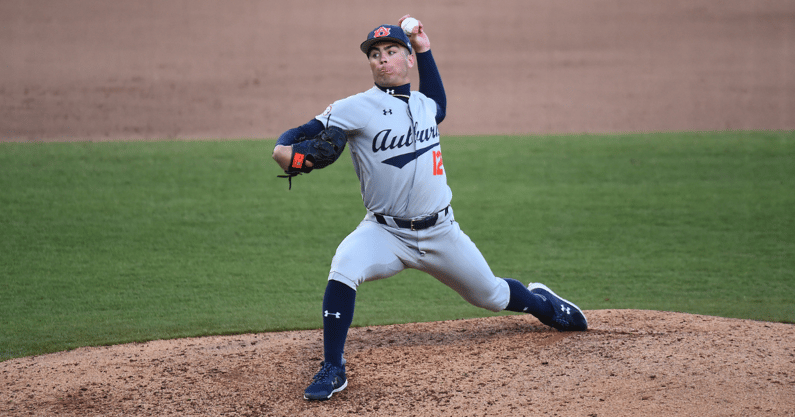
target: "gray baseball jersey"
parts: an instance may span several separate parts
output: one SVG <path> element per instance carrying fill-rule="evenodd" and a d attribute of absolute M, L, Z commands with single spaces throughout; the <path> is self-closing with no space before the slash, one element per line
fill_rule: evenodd
<path fill-rule="evenodd" d="M 355 170 L 360 181 L 364 205 L 371 212 L 403 218 L 413 218 L 438 212 L 450 204 L 452 193 L 447 183 L 441 156 L 440 137 L 435 118 L 437 106 L 435 102 L 419 92 L 412 92 L 407 103 L 374 86 L 371 90 L 334 102 L 316 119 L 326 124 L 339 127 L 348 133 L 348 142 Z"/>
<path fill-rule="evenodd" d="M 329 279 L 342 282 L 355 289 L 363 282 L 392 276 L 406 268 L 414 268 L 428 273 L 456 291 L 471 304 L 494 311 L 501 311 L 507 306 L 510 296 L 509 284 L 495 276 L 478 249 L 455 221 L 450 204 L 452 197 L 443 163 L 438 126 L 435 120 L 437 108 L 435 102 L 421 93 L 412 90 L 407 103 L 391 94 L 390 89 L 374 88 L 335 102 L 315 118 L 325 124 L 339 127 L 346 131 L 353 164 L 360 182 L 363 201 L 368 213 L 358 227 L 340 244 L 332 261 Z M 424 218 L 435 215 L 433 227 L 416 230 L 401 224 L 407 220 Z"/>

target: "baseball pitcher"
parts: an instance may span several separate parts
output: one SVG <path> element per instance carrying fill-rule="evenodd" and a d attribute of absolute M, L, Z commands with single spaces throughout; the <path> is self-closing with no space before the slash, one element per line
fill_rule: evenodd
<path fill-rule="evenodd" d="M 279 137 L 272 156 L 288 177 L 322 168 L 334 162 L 348 144 L 367 213 L 357 228 L 340 243 L 332 260 L 322 307 L 324 331 L 324 362 L 303 395 L 306 400 L 325 400 L 346 388 L 347 382 L 343 353 L 348 331 L 353 318 L 356 290 L 364 282 L 391 277 L 408 267 L 424 271 L 454 290 L 471 304 L 496 312 L 505 310 L 532 314 L 543 323 L 560 331 L 583 331 L 587 329 L 586 317 L 576 305 L 558 296 L 542 283 L 532 283 L 526 287 L 515 279 L 495 277 L 484 257 L 455 220 L 443 157 L 439 127 L 446 114 L 446 97 L 440 74 L 430 49 L 430 41 L 422 23 L 406 14 L 396 25 L 381 25 L 370 31 L 360 48 L 367 58 L 375 85 L 368 90 L 334 102 L 308 123 L 286 131 Z M 415 66 L 419 71 L 419 91 L 411 91 L 409 70 Z"/>

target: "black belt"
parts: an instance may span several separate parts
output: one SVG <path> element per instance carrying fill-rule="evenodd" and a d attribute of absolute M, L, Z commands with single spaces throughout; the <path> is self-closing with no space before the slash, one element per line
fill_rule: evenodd
<path fill-rule="evenodd" d="M 401 228 L 411 229 L 413 231 L 425 229 L 434 226 L 438 219 L 440 213 L 444 212 L 444 215 L 447 215 L 449 210 L 449 205 L 442 210 L 429 216 L 419 219 L 412 220 L 408 219 L 392 218 L 397 226 Z M 373 213 L 379 224 L 388 225 L 384 215 Z"/>

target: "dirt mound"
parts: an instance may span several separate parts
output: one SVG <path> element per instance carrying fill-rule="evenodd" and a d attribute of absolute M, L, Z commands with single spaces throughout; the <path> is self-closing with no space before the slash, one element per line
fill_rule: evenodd
<path fill-rule="evenodd" d="M 530 316 L 516 315 L 487 318 L 351 329 L 347 351 L 349 387 L 325 403 L 303 401 L 302 392 L 317 369 L 322 353 L 322 330 L 183 339 L 93 348 L 0 362 L 0 402 L 6 415 L 143 416 L 147 415 L 332 416 L 344 415 L 403 416 L 567 415 L 588 416 L 689 415 L 710 416 L 740 415 L 789 416 L 795 408 L 795 325 L 672 313 L 630 310 L 586 311 L 592 329 L 583 333 L 560 333 L 544 326 Z"/>

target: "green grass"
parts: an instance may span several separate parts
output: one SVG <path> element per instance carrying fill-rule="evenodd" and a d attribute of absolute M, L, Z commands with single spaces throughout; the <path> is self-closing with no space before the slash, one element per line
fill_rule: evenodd
<path fill-rule="evenodd" d="M 0 144 L 0 360 L 79 347 L 178 337 L 316 328 L 322 327 L 320 308 L 329 265 L 337 245 L 365 215 L 348 152 L 333 167 L 295 178 L 291 192 L 270 157 L 273 141 L 220 141 L 216 142 L 177 142 Z M 606 135 L 444 138 L 443 147 L 457 221 L 480 248 L 497 276 L 544 282 L 585 309 L 638 308 L 795 323 L 795 132 L 715 132 Z M 409 270 L 393 278 L 363 285 L 359 290 L 354 326 L 486 316 L 493 314 L 466 304 L 457 294 L 425 275 Z"/>

